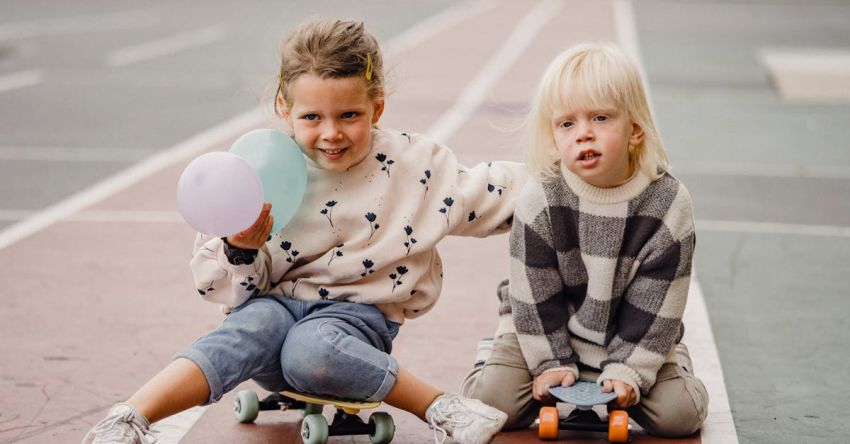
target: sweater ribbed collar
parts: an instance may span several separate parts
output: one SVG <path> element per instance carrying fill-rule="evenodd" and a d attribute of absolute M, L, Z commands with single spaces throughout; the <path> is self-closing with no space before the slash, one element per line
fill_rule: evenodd
<path fill-rule="evenodd" d="M 586 182 L 563 165 L 561 164 L 560 169 L 561 173 L 570 189 L 581 199 L 600 204 L 613 204 L 628 201 L 639 195 L 653 181 L 639 168 L 632 177 L 624 183 L 615 187 L 603 188 L 594 186 Z"/>

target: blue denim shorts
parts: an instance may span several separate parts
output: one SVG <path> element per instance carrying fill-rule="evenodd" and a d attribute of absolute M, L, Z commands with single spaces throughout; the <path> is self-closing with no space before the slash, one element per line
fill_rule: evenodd
<path fill-rule="evenodd" d="M 346 399 L 373 401 L 383 400 L 395 383 L 398 372 L 398 362 L 390 355 L 393 340 L 399 331 L 399 324 L 387 320 L 376 306 L 342 301 L 299 301 L 280 296 L 269 296 L 251 299 L 230 313 L 217 329 L 203 336 L 185 350 L 178 353 L 173 357 L 190 359 L 203 371 L 210 388 L 209 405 L 244 381 L 252 379 L 265 389 L 273 392 L 288 390 Z"/>

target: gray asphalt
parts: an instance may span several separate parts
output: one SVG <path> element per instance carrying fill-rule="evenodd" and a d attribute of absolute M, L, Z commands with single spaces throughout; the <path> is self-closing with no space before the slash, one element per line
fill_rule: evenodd
<path fill-rule="evenodd" d="M 17 0 L 0 4 L 0 76 L 35 69 L 44 69 L 44 83 L 0 93 L 0 199 L 0 229 L 111 176 L 152 153 L 163 150 L 266 102 L 270 82 L 275 78 L 277 47 L 285 31 L 308 16 L 340 16 L 364 20 L 380 38 L 387 39 L 453 3 L 447 0 L 397 2 L 377 0 L 352 2 L 321 0 L 306 2 L 288 1 L 212 2 L 195 0 L 147 3 L 116 1 L 33 2 Z M 225 39 L 208 45 L 124 66 L 110 67 L 105 63 L 109 54 L 116 50 L 219 24 L 224 28 Z M 38 153 L 53 152 L 58 148 L 68 160 L 32 160 Z M 108 151 L 110 160 L 95 160 L 90 151 Z M 18 154 L 19 149 L 29 149 L 28 155 Z M 123 29 L 115 29 L 116 23 L 124 23 Z"/>
<path fill-rule="evenodd" d="M 705 294 L 739 438 L 742 443 L 842 442 L 850 432 L 845 405 L 850 392 L 844 380 L 850 363 L 850 331 L 846 317 L 850 310 L 850 238 L 846 237 L 707 229 L 699 230 L 699 219 L 710 220 L 850 227 L 850 124 L 850 102 L 800 103 L 781 99 L 758 55 L 762 48 L 815 48 L 850 49 L 850 3 L 834 1 L 742 1 L 688 2 L 650 0 L 635 2 L 638 35 L 659 124 L 676 172 L 692 192 L 698 224 L 696 269 Z M 830 174 L 804 178 L 793 171 L 818 171 Z M 792 172 L 772 177 L 764 172 Z"/>
<path fill-rule="evenodd" d="M 454 2 L 446 0 L 417 1 L 203 2 L 198 0 L 154 3 L 85 1 L 42 3 L 18 0 L 2 2 L 0 17 L 0 76 L 33 69 L 44 69 L 44 83 L 0 94 L 0 229 L 104 179 L 152 153 L 163 150 L 260 104 L 267 94 L 263 88 L 274 76 L 276 47 L 283 30 L 308 15 L 337 15 L 362 18 L 385 39 Z M 634 2 L 640 47 L 651 87 L 655 112 L 676 172 L 692 192 L 697 220 L 850 227 L 850 103 L 797 103 L 781 100 L 757 54 L 763 47 L 809 47 L 850 48 L 850 4 L 842 1 L 704 1 L 642 0 Z M 850 362 L 847 352 L 850 336 L 846 314 L 850 312 L 850 237 L 759 233 L 712 228 L 698 230 L 696 267 L 708 305 L 740 442 L 840 442 L 850 431 L 843 408 L 850 391 L 843 380 Z M 212 25 L 222 24 L 227 35 L 222 42 L 122 67 L 107 67 L 105 58 L 113 50 Z M 113 29 L 100 22 L 71 25 L 57 20 L 69 17 L 109 17 L 130 11 L 126 29 Z M 38 23 L 42 32 L 21 37 L 21 23 Z M 793 171 L 838 171 L 832 175 L 805 177 Z M 31 159 L 58 151 L 62 155 L 49 161 Z M 763 173 L 779 170 L 792 173 L 778 176 Z"/>

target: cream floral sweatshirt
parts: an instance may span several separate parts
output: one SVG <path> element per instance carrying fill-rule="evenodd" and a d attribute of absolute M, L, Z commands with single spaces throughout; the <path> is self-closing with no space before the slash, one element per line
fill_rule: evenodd
<path fill-rule="evenodd" d="M 517 197 L 527 178 L 524 165 L 513 162 L 493 162 L 468 168 L 459 164 L 452 150 L 421 135 L 374 129 L 371 153 L 363 161 L 341 173 L 324 170 L 307 158 L 308 186 L 303 200 L 294 218 L 259 250 L 243 250 L 229 246 L 220 238 L 199 234 L 196 239 L 191 266 L 197 290 L 204 299 L 221 304 L 225 313 L 253 297 L 274 294 L 301 300 L 329 299 L 374 304 L 392 321 L 400 323 L 423 314 L 434 305 L 440 294 L 443 272 L 436 244 L 448 234 L 481 237 L 509 230 Z"/>

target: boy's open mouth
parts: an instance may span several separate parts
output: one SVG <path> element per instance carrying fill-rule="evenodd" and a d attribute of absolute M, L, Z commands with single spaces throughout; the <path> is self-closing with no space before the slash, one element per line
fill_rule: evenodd
<path fill-rule="evenodd" d="M 578 155 L 577 160 L 582 161 L 588 161 L 601 156 L 601 155 L 602 154 L 592 150 L 584 150 Z"/>

